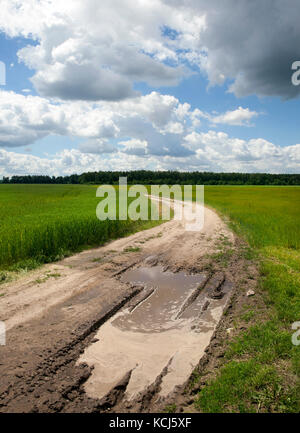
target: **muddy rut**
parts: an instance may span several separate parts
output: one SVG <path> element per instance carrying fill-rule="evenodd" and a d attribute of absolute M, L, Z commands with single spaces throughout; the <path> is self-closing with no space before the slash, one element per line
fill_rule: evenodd
<path fill-rule="evenodd" d="M 0 319 L 5 322 L 7 330 L 6 345 L 0 347 L 0 412 L 90 412 L 111 410 L 124 411 L 149 411 L 160 407 L 187 382 L 193 370 L 203 357 L 234 291 L 234 276 L 231 268 L 221 270 L 212 266 L 210 257 L 224 252 L 224 248 L 235 248 L 235 237 L 215 212 L 205 207 L 204 229 L 197 232 L 185 231 L 183 222 L 172 220 L 161 225 L 109 243 L 102 247 L 86 251 L 29 273 L 15 281 L 1 286 Z"/>

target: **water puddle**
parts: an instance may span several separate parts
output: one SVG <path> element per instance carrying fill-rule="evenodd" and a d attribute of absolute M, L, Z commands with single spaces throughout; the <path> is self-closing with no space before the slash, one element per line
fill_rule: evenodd
<path fill-rule="evenodd" d="M 140 268 L 126 272 L 121 281 L 144 285 L 146 289 L 153 288 L 153 292 L 130 313 L 122 315 L 113 321 L 112 325 L 117 327 L 125 331 L 133 331 L 147 333 L 159 332 L 180 327 L 180 321 L 176 321 L 176 317 L 190 294 L 200 286 L 207 278 L 205 274 L 191 275 L 187 275 L 182 272 L 177 273 L 163 272 L 163 268 L 158 266 L 151 268 Z"/>
<path fill-rule="evenodd" d="M 84 362 L 95 367 L 85 386 L 85 390 L 90 397 L 101 398 L 111 391 L 127 373 L 132 372 L 125 393 L 125 400 L 133 399 L 150 385 L 163 373 L 159 395 L 166 396 L 173 391 L 175 386 L 183 384 L 187 379 L 201 358 L 222 315 L 223 309 L 229 297 L 231 286 L 227 286 L 221 299 L 211 299 L 205 289 L 205 284 L 208 278 L 206 274 L 188 275 L 182 272 L 175 273 L 164 272 L 160 266 L 148 268 L 142 267 L 137 269 L 129 270 L 122 276 L 122 281 L 142 286 L 143 290 L 128 308 L 118 313 L 101 327 L 96 336 L 99 341 L 90 345 L 79 359 L 78 363 Z"/>

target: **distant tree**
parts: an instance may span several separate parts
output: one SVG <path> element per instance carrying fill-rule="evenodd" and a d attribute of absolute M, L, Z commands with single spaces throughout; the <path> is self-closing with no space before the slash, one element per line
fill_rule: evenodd
<path fill-rule="evenodd" d="M 118 184 L 120 177 L 127 177 L 128 184 L 133 184 L 137 183 L 146 184 L 183 184 L 228 185 L 300 185 L 300 174 L 277 174 L 255 173 L 225 173 L 203 172 L 151 171 L 140 170 L 135 171 L 110 171 L 88 172 L 79 175 L 75 174 L 68 176 L 51 177 L 44 175 L 35 175 L 4 177 L 1 183 L 30 184 Z"/>

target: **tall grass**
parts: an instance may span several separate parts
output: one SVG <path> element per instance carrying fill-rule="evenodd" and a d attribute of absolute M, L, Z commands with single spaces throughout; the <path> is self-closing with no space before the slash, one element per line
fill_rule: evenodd
<path fill-rule="evenodd" d="M 0 269 L 5 269 L 15 264 L 30 259 L 34 259 L 41 263 L 55 260 L 68 253 L 73 252 L 88 246 L 98 246 L 111 239 L 118 238 L 143 228 L 151 227 L 154 223 L 145 221 L 134 221 L 130 220 L 124 221 L 99 221 L 96 216 L 96 207 L 100 200 L 96 195 L 96 186 L 66 185 L 0 185 Z"/>
<path fill-rule="evenodd" d="M 236 231 L 244 236 L 261 257 L 261 283 L 268 295 L 268 302 L 276 307 L 276 311 L 279 319 L 288 323 L 300 320 L 300 197 L 300 187 L 229 187 L 206 187 L 205 192 L 206 202 L 230 218 L 231 224 Z"/>
<path fill-rule="evenodd" d="M 205 202 L 217 209 L 230 218 L 236 229 L 246 236 L 251 245 L 258 248 L 272 246 L 277 246 L 292 249 L 300 249 L 300 187 L 265 187 L 261 186 L 255 187 L 240 187 L 226 186 L 222 187 L 208 186 L 205 189 Z"/>

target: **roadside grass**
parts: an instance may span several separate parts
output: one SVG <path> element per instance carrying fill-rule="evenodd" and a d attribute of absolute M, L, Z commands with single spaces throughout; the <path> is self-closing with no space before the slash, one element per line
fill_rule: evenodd
<path fill-rule="evenodd" d="M 99 221 L 96 216 L 96 208 L 101 199 L 96 197 L 96 186 L 80 185 L 0 185 L 0 283 L 7 282 L 10 274 L 34 269 L 42 264 L 59 260 L 75 252 L 81 251 L 87 248 L 99 246 L 110 240 L 126 236 L 140 230 L 150 228 L 162 222 L 162 220 L 154 221 L 113 220 Z M 128 205 L 133 200 L 129 198 Z"/>
<path fill-rule="evenodd" d="M 255 316 L 255 311 L 253 310 L 251 310 L 246 312 L 241 316 L 242 320 L 243 320 L 247 323 L 249 323 Z"/>
<path fill-rule="evenodd" d="M 123 252 L 127 253 L 130 252 L 137 252 L 141 251 L 141 248 L 139 247 L 128 247 L 124 249 L 123 248 Z"/>
<path fill-rule="evenodd" d="M 244 362 L 232 361 L 223 367 L 222 371 L 219 377 L 208 386 L 202 390 L 195 406 L 199 408 L 204 412 L 218 413 L 225 412 L 234 412 L 247 413 L 264 411 L 267 412 L 297 412 L 297 397 L 296 390 L 292 389 L 286 391 L 283 382 L 283 378 L 279 376 L 274 366 L 258 363 L 253 358 Z"/>
<path fill-rule="evenodd" d="M 44 277 L 41 277 L 35 280 L 36 285 L 37 284 L 41 284 L 45 283 L 48 279 L 53 278 L 57 279 L 58 278 L 62 275 L 60 273 L 52 272 L 54 273 L 48 272 L 47 272 Z"/>
<path fill-rule="evenodd" d="M 216 187 L 212 186 L 205 189 L 206 203 L 216 209 L 225 217 L 230 219 L 230 226 L 250 244 L 250 250 L 246 252 L 249 258 L 255 257 L 259 260 L 260 276 L 258 290 L 263 296 L 265 305 L 262 311 L 248 310 L 235 320 L 251 324 L 248 330 L 241 332 L 227 343 L 224 359 L 216 377 L 212 379 L 200 390 L 195 401 L 195 407 L 202 412 L 299 412 L 300 387 L 299 383 L 300 365 L 300 347 L 291 343 L 292 323 L 300 320 L 300 187 Z"/>
<path fill-rule="evenodd" d="M 167 405 L 162 412 L 165 413 L 176 413 L 177 406 L 175 405 L 177 404 L 169 404 L 171 405 Z"/>
<path fill-rule="evenodd" d="M 223 248 L 218 252 L 210 255 L 209 257 L 224 267 L 226 267 L 228 264 L 234 252 L 234 250 L 230 248 L 225 248 L 227 247 Z"/>

